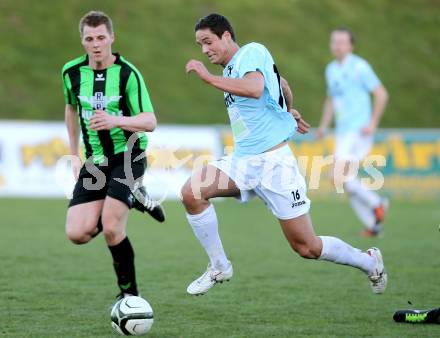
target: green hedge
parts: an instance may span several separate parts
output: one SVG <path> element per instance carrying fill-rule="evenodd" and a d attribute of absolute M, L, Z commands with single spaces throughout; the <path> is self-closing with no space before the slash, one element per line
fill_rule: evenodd
<path fill-rule="evenodd" d="M 394 127 L 431 127 L 440 125 L 440 78 L 437 74 L 440 68 L 439 45 L 440 6 L 438 1 L 412 0 L 285 0 L 259 1 L 255 0 L 219 1 L 174 0 L 104 1 L 69 0 L 59 1 L 31 1 L 1 0 L 0 5 L 1 56 L 0 69 L 0 118 L 37 119 L 63 119 L 63 104 L 60 69 L 66 61 L 83 53 L 76 26 L 82 14 L 91 9 L 102 9 L 113 17 L 116 35 L 115 48 L 142 71 L 148 86 L 160 123 L 227 123 L 227 117 L 220 93 L 204 85 L 196 78 L 185 74 L 184 65 L 190 57 L 206 60 L 195 43 L 193 29 L 196 19 L 214 11 L 219 12 L 230 18 L 240 43 L 255 41 L 265 44 L 272 53 L 282 74 L 293 86 L 296 106 L 315 126 L 319 120 L 325 89 L 323 78 L 324 66 L 332 59 L 327 46 L 330 29 L 342 25 L 350 27 L 355 33 L 357 40 L 356 51 L 370 62 L 391 94 L 391 100 L 381 126 Z M 218 74 L 221 68 L 209 67 Z"/>

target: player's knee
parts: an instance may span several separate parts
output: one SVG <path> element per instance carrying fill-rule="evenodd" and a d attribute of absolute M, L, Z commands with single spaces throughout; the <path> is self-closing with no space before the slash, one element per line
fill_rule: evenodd
<path fill-rule="evenodd" d="M 181 190 L 181 197 L 182 201 L 185 206 L 192 206 L 197 203 L 197 199 L 196 199 L 191 187 L 191 186 L 188 182 L 186 183 L 185 183 Z"/>
<path fill-rule="evenodd" d="M 84 232 L 77 229 L 75 229 L 71 227 L 67 227 L 66 230 L 66 234 L 69 240 L 73 243 L 78 245 L 88 243 L 86 242 L 90 241 L 91 237 L 90 235 Z"/>
<path fill-rule="evenodd" d="M 108 218 L 103 218 L 103 233 L 107 243 L 111 245 L 116 242 L 118 242 L 124 238 L 125 236 L 125 227 L 121 225 L 121 221 L 116 217 L 106 217 Z"/>
<path fill-rule="evenodd" d="M 116 238 L 118 234 L 114 229 L 110 228 L 104 228 L 103 230 L 103 234 L 105 238 L 107 243 L 111 243 L 115 241 L 115 237 Z"/>
<path fill-rule="evenodd" d="M 108 229 L 104 229 L 103 231 L 104 235 L 107 245 L 112 246 L 117 244 L 121 242 L 126 236 L 126 235 L 125 231 L 121 230 Z"/>
<path fill-rule="evenodd" d="M 117 242 L 120 237 L 123 237 L 124 232 L 114 226 L 110 226 L 104 225 L 103 233 L 107 243 L 110 244 Z"/>

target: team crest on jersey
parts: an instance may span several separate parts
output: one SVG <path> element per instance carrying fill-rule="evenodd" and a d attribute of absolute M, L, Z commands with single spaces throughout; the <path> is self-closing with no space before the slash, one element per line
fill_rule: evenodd
<path fill-rule="evenodd" d="M 78 96 L 82 106 L 81 114 L 82 118 L 86 120 L 90 119 L 93 115 L 93 110 L 106 110 L 106 109 L 110 103 L 117 102 L 117 104 L 122 96 L 107 96 L 103 95 L 103 92 L 96 92 L 92 97 L 82 96 Z M 123 114 L 120 109 L 116 115 L 122 116 Z"/>
<path fill-rule="evenodd" d="M 113 102 L 119 102 L 119 99 L 123 96 L 107 96 L 103 95 L 103 92 L 96 92 L 92 97 L 82 96 L 78 96 L 78 99 L 82 102 L 80 103 L 84 106 L 85 104 L 89 106 L 93 109 L 105 110 L 108 105 Z"/>

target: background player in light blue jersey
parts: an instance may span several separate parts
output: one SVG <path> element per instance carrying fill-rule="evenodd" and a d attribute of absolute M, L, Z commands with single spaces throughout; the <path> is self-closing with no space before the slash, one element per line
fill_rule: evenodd
<path fill-rule="evenodd" d="M 388 93 L 367 61 L 352 53 L 354 45 L 354 36 L 347 28 L 338 28 L 331 33 L 330 44 L 331 51 L 335 58 L 326 68 L 325 75 L 328 91 L 328 95 L 324 104 L 323 114 L 320 125 L 317 131 L 317 137 L 321 138 L 330 124 L 335 114 L 335 136 L 336 141 L 335 154 L 335 162 L 344 163 L 351 162 L 357 166 L 368 154 L 373 144 L 374 133 L 383 114 L 388 98 Z M 344 190 L 348 194 L 351 205 L 355 212 L 366 227 L 363 236 L 377 236 L 383 232 L 383 222 L 388 205 L 388 201 L 372 191 L 365 188 L 357 177 L 353 177 L 344 183 Z M 373 107 L 371 103 L 371 93 L 373 97 Z M 340 176 L 335 173 L 335 180 Z"/>
<path fill-rule="evenodd" d="M 224 67 L 223 76 L 212 75 L 200 61 L 192 60 L 187 63 L 186 72 L 193 72 L 206 83 L 224 92 L 225 104 L 228 110 L 235 145 L 234 154 L 212 162 L 193 174 L 182 188 L 182 200 L 187 213 L 187 218 L 197 238 L 205 250 L 210 260 L 206 272 L 188 286 L 187 293 L 194 295 L 204 294 L 218 282 L 231 279 L 233 268 L 224 251 L 219 235 L 217 218 L 214 207 L 209 200 L 214 197 L 235 197 L 244 202 L 254 195 L 262 199 L 278 220 L 291 247 L 304 258 L 325 260 L 358 268 L 368 275 L 374 293 L 383 293 L 386 287 L 387 277 L 380 252 L 376 247 L 363 252 L 334 237 L 326 236 L 316 236 L 309 215 L 310 201 L 307 197 L 305 180 L 299 172 L 296 160 L 286 142 L 296 130 L 303 134 L 308 131 L 309 125 L 301 119 L 299 113 L 291 108 L 292 96 L 287 82 L 282 79 L 268 50 L 261 44 L 251 43 L 241 47 L 236 43 L 234 31 L 226 18 L 218 14 L 211 14 L 198 21 L 195 28 L 196 40 L 211 63 Z M 240 226 L 239 218 L 236 226 Z"/>

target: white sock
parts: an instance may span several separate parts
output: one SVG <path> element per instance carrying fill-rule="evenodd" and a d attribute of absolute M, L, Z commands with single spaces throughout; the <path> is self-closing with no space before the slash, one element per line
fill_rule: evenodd
<path fill-rule="evenodd" d="M 354 178 L 344 184 L 345 189 L 350 195 L 354 195 L 358 197 L 358 199 L 372 209 L 377 207 L 381 204 L 381 199 L 379 195 L 372 191 L 367 189 L 361 184 L 360 180 Z"/>
<path fill-rule="evenodd" d="M 208 208 L 201 213 L 196 215 L 186 214 L 188 220 L 192 228 L 195 235 L 205 250 L 210 259 L 211 265 L 214 269 L 224 270 L 229 266 L 229 262 L 224 251 L 218 230 L 218 223 L 215 209 L 211 203 Z"/>
<path fill-rule="evenodd" d="M 358 249 L 355 248 L 335 237 L 327 236 L 319 236 L 322 241 L 322 250 L 321 255 L 319 259 L 333 262 L 339 264 L 352 266 L 362 270 L 367 274 L 374 270 L 376 262 L 374 258 Z"/>
<path fill-rule="evenodd" d="M 364 225 L 368 228 L 373 228 L 375 224 L 375 217 L 370 207 L 367 206 L 361 201 L 359 199 L 356 195 L 350 195 L 349 198 L 350 204 L 352 208 L 355 212 L 358 217 Z"/>

